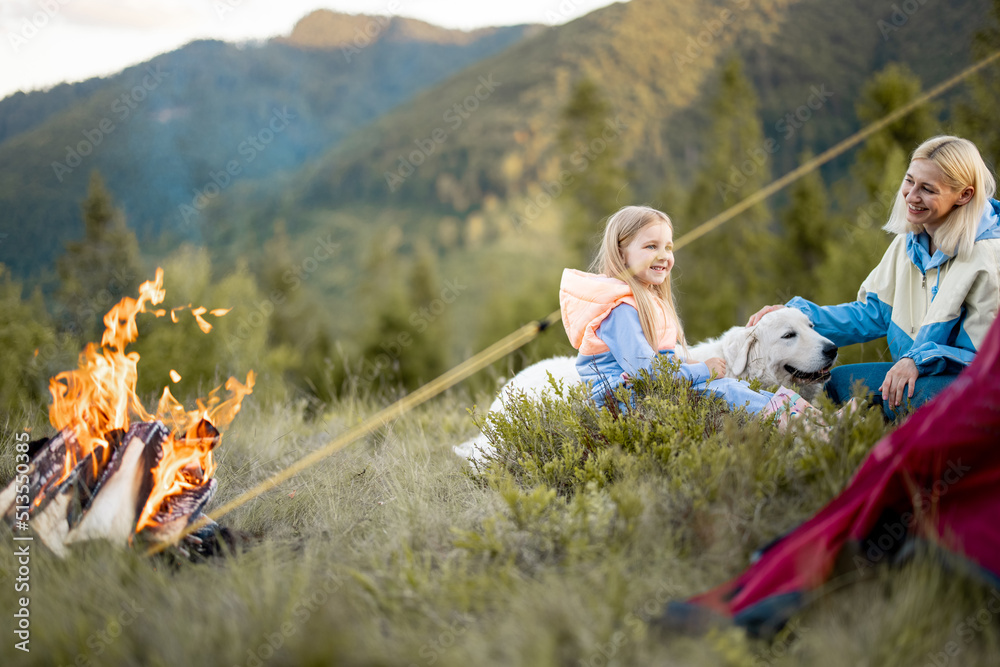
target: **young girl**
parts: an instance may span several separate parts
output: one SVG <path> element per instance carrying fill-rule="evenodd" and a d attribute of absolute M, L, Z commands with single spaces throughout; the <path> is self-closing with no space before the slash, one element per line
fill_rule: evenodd
<path fill-rule="evenodd" d="M 592 385 L 591 397 L 602 406 L 616 388 L 644 369 L 650 371 L 657 354 L 673 355 L 678 343 L 685 345 L 684 336 L 671 292 L 670 273 L 674 263 L 671 221 L 666 214 L 646 206 L 625 206 L 608 220 L 600 250 L 590 273 L 569 269 L 564 270 L 560 288 L 562 319 L 571 343 L 579 352 L 576 365 L 581 378 Z M 725 377 L 726 365 L 722 358 L 711 358 L 705 362 L 681 363 L 677 375 L 691 382 L 694 390 L 711 392 L 724 398 L 731 407 L 743 407 L 754 414 L 799 414 L 809 405 L 793 391 L 783 388 L 776 394 L 752 391 L 745 382 Z"/>

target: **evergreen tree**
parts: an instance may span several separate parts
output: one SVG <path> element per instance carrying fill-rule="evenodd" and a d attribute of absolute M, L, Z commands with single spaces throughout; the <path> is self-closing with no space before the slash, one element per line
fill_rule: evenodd
<path fill-rule="evenodd" d="M 859 286 L 881 259 L 893 237 L 881 229 L 887 220 L 908 165 L 909 156 L 920 143 L 937 133 L 936 106 L 924 105 L 871 136 L 857 152 L 852 169 L 854 192 L 846 192 L 845 199 L 860 204 L 844 214 L 837 234 L 831 236 L 827 250 L 827 257 L 819 273 L 826 278 L 819 282 L 816 301 L 820 303 L 842 303 L 856 299 Z M 921 92 L 921 84 L 918 78 L 902 65 L 892 64 L 874 75 L 864 87 L 856 108 L 859 119 L 864 125 L 876 121 L 919 96 Z M 845 363 L 888 360 L 884 339 L 842 351 L 841 360 Z"/>
<path fill-rule="evenodd" d="M 282 351 L 282 371 L 290 385 L 307 393 L 312 401 L 326 404 L 335 397 L 344 379 L 342 368 L 332 362 L 335 344 L 328 330 L 324 309 L 318 307 L 320 298 L 316 293 L 311 274 L 306 272 L 301 259 L 297 260 L 283 220 L 275 222 L 273 237 L 264 244 L 261 267 L 255 272 L 259 279 L 262 293 L 267 296 L 269 315 L 269 348 Z"/>
<path fill-rule="evenodd" d="M 869 200 L 879 200 L 894 197 L 905 172 L 905 168 L 899 173 L 897 182 L 889 189 L 885 188 L 885 166 L 894 148 L 898 148 L 908 157 L 922 142 L 938 133 L 938 105 L 928 102 L 868 138 L 858 151 L 852 173 L 862 185 Z M 893 63 L 874 75 L 863 87 L 856 109 L 859 121 L 864 125 L 874 123 L 893 111 L 909 103 L 920 95 L 922 86 L 919 78 L 903 64 Z"/>
<path fill-rule="evenodd" d="M 574 265 L 585 266 L 589 264 L 600 237 L 605 219 L 623 205 L 629 202 L 629 196 L 625 188 L 627 181 L 624 170 L 616 164 L 620 151 L 620 134 L 610 138 L 609 123 L 613 124 L 613 111 L 595 83 L 589 79 L 583 79 L 577 83 L 567 104 L 562 111 L 558 142 L 564 158 L 563 173 L 572 179 L 565 187 L 572 200 L 566 220 L 568 242 L 575 256 L 580 259 Z"/>
<path fill-rule="evenodd" d="M 448 345 L 447 324 L 453 295 L 441 286 L 433 268 L 433 258 L 425 251 L 419 253 L 412 265 L 408 280 L 403 283 L 399 280 L 368 287 L 364 291 L 372 296 L 376 307 L 372 323 L 362 345 L 362 378 L 371 383 L 377 391 L 412 390 L 433 379 L 446 370 Z M 370 264 L 386 254 L 384 249 L 375 247 Z M 398 266 L 399 260 L 393 256 L 392 262 Z M 386 273 L 383 265 L 381 273 Z"/>
<path fill-rule="evenodd" d="M 87 197 L 81 207 L 84 226 L 83 240 L 66 243 L 66 252 L 56 261 L 61 284 L 57 294 L 60 326 L 71 333 L 80 335 L 86 341 L 99 339 L 103 328 L 102 320 L 106 312 L 124 296 L 135 296 L 139 284 L 143 281 L 140 255 L 135 233 L 127 227 L 124 215 L 115 205 L 96 169 L 91 175 Z"/>
<path fill-rule="evenodd" d="M 410 278 L 409 303 L 407 323 L 409 333 L 408 344 L 402 352 L 401 374 L 404 386 L 411 390 L 435 378 L 447 370 L 447 351 L 449 310 L 456 295 L 444 294 L 435 270 L 433 257 L 426 251 L 419 254 L 415 261 Z"/>
<path fill-rule="evenodd" d="M 779 257 L 782 269 L 779 284 L 779 301 L 794 295 L 815 296 L 817 285 L 822 282 L 816 271 L 819 265 L 825 260 L 831 225 L 826 189 L 819 171 L 815 169 L 794 183 L 789 195 L 789 202 L 781 218 L 784 236 Z M 800 164 L 813 159 L 809 151 L 800 156 Z"/>
<path fill-rule="evenodd" d="M 1000 62 L 995 61 L 969 79 L 967 97 L 957 105 L 956 113 L 957 125 L 957 133 L 974 142 L 978 147 L 986 163 L 995 169 L 1000 168 L 1000 125 L 997 121 L 997 109 L 1000 109 Z M 978 32 L 974 37 L 972 50 L 975 59 L 980 60 L 995 53 L 1000 43 L 1000 0 L 993 0 L 992 7 L 993 20 L 988 23 L 989 27 Z"/>
<path fill-rule="evenodd" d="M 690 341 L 716 334 L 733 325 L 744 322 L 757 306 L 773 299 L 773 275 L 778 269 L 775 265 L 775 241 L 768 228 L 770 213 L 765 203 L 761 202 L 678 252 L 675 284 L 680 293 L 679 308 Z M 743 73 L 739 61 L 733 58 L 723 68 L 719 89 L 709 104 L 711 123 L 706 136 L 710 138 L 702 160 L 703 166 L 696 175 L 686 209 L 680 220 L 675 219 L 675 238 L 755 192 L 770 180 L 770 144 L 763 136 L 756 94 Z"/>
<path fill-rule="evenodd" d="M 3 371 L 0 375 L 0 411 L 13 412 L 31 405 L 42 405 L 47 394 L 46 382 L 50 374 L 51 363 L 60 351 L 55 344 L 56 338 L 39 292 L 35 293 L 31 299 L 26 301 L 22 297 L 22 285 L 13 279 L 5 266 L 0 263 L 0 367 Z"/>

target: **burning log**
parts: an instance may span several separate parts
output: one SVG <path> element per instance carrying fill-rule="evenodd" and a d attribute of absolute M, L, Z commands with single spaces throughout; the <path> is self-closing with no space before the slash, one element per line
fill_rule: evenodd
<path fill-rule="evenodd" d="M 139 530 L 138 522 L 151 501 L 156 471 L 163 459 L 164 447 L 171 435 L 161 421 L 137 423 L 111 439 L 111 457 L 104 456 L 108 448 L 98 447 L 84 457 L 66 475 L 65 467 L 76 444 L 71 432 L 61 432 L 43 444 L 30 463 L 28 490 L 30 524 L 41 541 L 59 557 L 67 557 L 69 544 L 95 539 L 105 539 L 125 546 L 137 533 L 150 542 L 174 544 L 183 538 L 197 550 L 220 529 L 202 513 L 217 489 L 217 480 L 204 477 L 204 470 L 194 463 L 183 467 L 183 477 L 193 482 L 192 486 L 167 496 L 156 506 L 147 525 Z M 10 524 L 14 524 L 16 481 L 0 492 L 0 512 Z M 219 433 L 206 422 L 203 428 L 213 442 L 218 442 Z M 190 535 L 183 534 L 198 521 L 205 524 Z"/>
<path fill-rule="evenodd" d="M 53 401 L 48 415 L 58 434 L 34 447 L 27 473 L 18 476 L 0 494 L 0 516 L 12 525 L 27 510 L 31 525 L 41 541 L 59 556 L 67 556 L 69 544 L 101 538 L 124 546 L 138 534 L 152 542 L 172 544 L 183 537 L 187 544 L 200 548 L 210 536 L 217 545 L 220 529 L 201 512 L 216 490 L 212 451 L 222 437 L 217 429 L 229 423 L 240 410 L 242 399 L 253 391 L 254 373 L 249 371 L 246 384 L 230 377 L 225 386 L 231 395 L 223 400 L 215 389 L 192 410 L 186 410 L 165 388 L 154 415 L 147 412 L 136 394 L 138 353 L 124 351 L 137 338 L 136 315 L 149 312 L 160 318 L 166 310 L 148 311 L 146 307 L 163 301 L 162 270 L 157 270 L 155 280 L 141 284 L 139 299 L 125 298 L 104 317 L 106 329 L 100 347 L 90 342 L 80 356 L 78 369 L 57 374 L 49 383 Z M 191 311 L 205 334 L 213 327 L 200 316 L 208 311 L 200 307 Z M 183 536 L 197 522 L 200 528 L 189 536 Z M 214 316 L 223 316 L 227 309 L 209 311 Z M 191 306 L 170 311 L 176 323 L 176 312 Z"/>

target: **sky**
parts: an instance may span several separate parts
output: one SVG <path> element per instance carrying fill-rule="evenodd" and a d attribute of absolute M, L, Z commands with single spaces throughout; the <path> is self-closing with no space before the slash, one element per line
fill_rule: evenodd
<path fill-rule="evenodd" d="M 349 14 L 395 15 L 416 18 L 444 27 L 467 30 L 480 27 L 523 23 L 560 24 L 609 4 L 612 0 L 508 0 L 477 3 L 472 0 L 0 0 L 0 99 L 18 90 L 28 91 L 47 88 L 64 81 L 79 81 L 94 76 L 105 76 L 184 45 L 194 39 L 211 38 L 242 42 L 289 34 L 295 23 L 314 9 L 325 8 Z"/>

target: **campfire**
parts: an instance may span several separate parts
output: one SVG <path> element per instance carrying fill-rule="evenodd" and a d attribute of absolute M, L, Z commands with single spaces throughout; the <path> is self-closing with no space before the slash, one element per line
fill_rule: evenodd
<path fill-rule="evenodd" d="M 59 374 L 50 380 L 52 403 L 48 416 L 57 433 L 52 438 L 32 443 L 30 464 L 18 470 L 13 482 L 0 493 L 0 512 L 12 526 L 30 526 L 35 535 L 56 554 L 65 558 L 71 544 L 92 539 L 106 539 L 125 546 L 136 538 L 153 543 L 173 543 L 183 536 L 185 546 L 197 548 L 216 527 L 202 512 L 215 492 L 213 449 L 220 443 L 220 429 L 229 424 L 239 411 L 244 397 L 252 392 L 255 374 L 250 370 L 245 385 L 231 376 L 225 384 L 226 398 L 222 398 L 218 387 L 188 411 L 165 387 L 154 414 L 149 414 L 136 394 L 138 353 L 124 351 L 138 336 L 136 317 L 141 312 L 163 317 L 168 311 L 147 309 L 163 302 L 162 269 L 157 269 L 154 280 L 141 284 L 138 299 L 125 297 L 104 316 L 105 331 L 100 346 L 90 342 L 79 356 L 79 368 Z M 203 315 L 223 316 L 228 309 L 209 310 L 200 307 L 189 310 L 203 332 L 213 329 Z M 173 322 L 190 305 L 169 311 Z M 205 525 L 189 535 L 183 533 L 197 521 Z M 171 379 L 178 382 L 180 375 L 171 370 Z"/>

